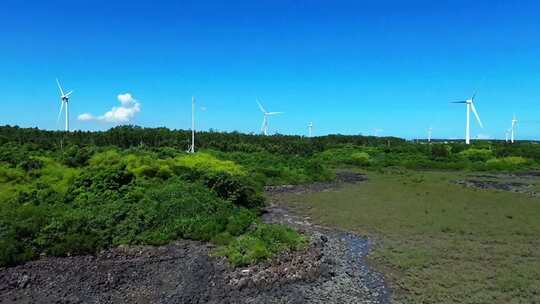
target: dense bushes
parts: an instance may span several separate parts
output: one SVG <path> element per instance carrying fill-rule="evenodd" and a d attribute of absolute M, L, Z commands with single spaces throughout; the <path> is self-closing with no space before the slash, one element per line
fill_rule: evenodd
<path fill-rule="evenodd" d="M 3 203 L 0 212 L 0 265 L 8 265 L 17 263 L 33 258 L 42 253 L 50 255 L 66 255 L 92 253 L 101 249 L 122 244 L 162 244 L 178 238 L 187 238 L 199 240 L 219 240 L 225 245 L 245 233 L 256 218 L 256 213 L 232 203 L 235 199 L 223 200 L 216 192 L 200 183 L 191 183 L 176 177 L 163 182 L 152 180 L 139 180 L 121 163 L 106 168 L 92 169 L 80 174 L 63 196 L 46 186 L 40 185 L 33 186 L 31 190 L 20 193 L 17 198 Z M 269 241 L 268 236 L 248 232 L 250 236 L 266 244 L 268 250 L 259 258 L 266 258 L 277 252 L 273 246 L 265 243 Z M 288 247 L 289 239 L 282 238 L 276 243 Z"/>
<path fill-rule="evenodd" d="M 492 158 L 486 162 L 486 168 L 493 170 L 516 170 L 527 166 L 527 164 L 531 162 L 525 158 L 517 156 L 508 156 L 510 157 Z"/>
<path fill-rule="evenodd" d="M 491 150 L 485 149 L 469 148 L 459 153 L 458 155 L 472 162 L 485 162 L 493 158 L 493 154 Z"/>
<path fill-rule="evenodd" d="M 243 166 L 247 171 L 246 175 L 254 182 L 260 185 L 297 184 L 314 181 L 329 180 L 333 177 L 333 173 L 319 159 L 300 156 L 293 156 L 273 154 L 266 152 L 260 152 L 246 153 L 236 152 L 226 153 L 218 151 L 211 151 L 212 155 L 222 159 L 228 159 Z"/>
<path fill-rule="evenodd" d="M 85 157 L 74 156 L 67 163 L 65 155 L 60 155 L 57 159 L 29 154 L 16 166 L 0 162 L 0 265 L 13 265 L 36 257 L 42 254 L 59 256 L 89 253 L 120 244 L 163 244 L 175 239 L 184 238 L 211 241 L 226 247 L 245 235 L 265 246 L 247 247 L 249 251 L 263 249 L 263 253 L 245 260 L 254 262 L 271 256 L 277 252 L 276 246 L 287 248 L 295 247 L 293 238 L 280 238 L 272 245 L 267 235 L 249 229 L 261 228 L 273 230 L 273 226 L 259 224 L 254 226 L 257 216 L 257 209 L 263 205 L 262 186 L 251 179 L 245 168 L 229 160 L 221 160 L 210 154 L 200 153 L 193 155 L 171 151 L 149 151 L 142 149 L 121 150 L 108 148 L 88 153 L 84 152 Z"/>
<path fill-rule="evenodd" d="M 446 144 L 435 143 L 430 145 L 419 145 L 415 148 L 405 147 L 384 148 L 370 147 L 363 147 L 348 145 L 337 148 L 333 148 L 317 154 L 315 157 L 325 164 L 335 167 L 351 166 L 375 169 L 396 166 L 412 169 L 481 170 L 519 170 L 540 168 L 539 163 L 521 156 L 515 156 L 499 157 L 488 147 L 480 147 L 464 148 L 462 144 L 453 146 Z"/>

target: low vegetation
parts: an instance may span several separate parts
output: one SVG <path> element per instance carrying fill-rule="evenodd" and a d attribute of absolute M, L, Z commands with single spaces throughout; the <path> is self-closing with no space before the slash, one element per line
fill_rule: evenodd
<path fill-rule="evenodd" d="M 283 201 L 292 201 L 293 205 L 323 224 L 371 236 L 378 241 L 371 259 L 379 269 L 384 270 L 394 286 L 395 298 L 402 303 L 536 303 L 540 297 L 540 258 L 539 247 L 540 221 L 540 198 L 526 194 L 464 187 L 452 181 L 468 178 L 470 174 L 460 172 L 414 171 L 394 169 L 368 173 L 368 181 L 329 192 L 287 196 Z M 540 190 L 540 179 L 528 178 L 530 184 Z M 516 177 L 498 177 L 503 182 L 515 182 Z"/>

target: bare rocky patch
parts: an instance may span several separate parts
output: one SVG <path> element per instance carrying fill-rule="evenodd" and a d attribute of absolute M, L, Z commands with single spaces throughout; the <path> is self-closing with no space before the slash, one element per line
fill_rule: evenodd
<path fill-rule="evenodd" d="M 473 188 L 482 189 L 491 189 L 526 194 L 531 196 L 540 197 L 540 193 L 535 190 L 534 182 L 538 181 L 540 177 L 540 172 L 524 172 L 520 173 L 511 173 L 505 174 L 501 173 L 497 174 L 481 174 L 473 175 L 469 178 L 452 181 L 453 183 Z"/>
<path fill-rule="evenodd" d="M 336 173 L 336 177 L 334 180 L 327 182 L 317 182 L 308 184 L 296 185 L 289 185 L 269 186 L 265 187 L 265 190 L 268 194 L 273 195 L 283 193 L 299 193 L 316 192 L 327 191 L 338 187 L 344 184 L 348 184 L 361 182 L 367 180 L 367 177 L 363 174 L 352 172 L 344 171 Z"/>

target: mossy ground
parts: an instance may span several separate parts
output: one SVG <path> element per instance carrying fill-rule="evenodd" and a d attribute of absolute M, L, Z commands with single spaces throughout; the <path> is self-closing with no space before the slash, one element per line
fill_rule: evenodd
<path fill-rule="evenodd" d="M 384 172 L 368 172 L 369 181 L 331 191 L 287 196 L 286 200 L 321 223 L 371 236 L 380 241 L 370 258 L 384 270 L 396 289 L 395 297 L 398 302 L 409 303 L 540 303 L 540 220 L 540 198 L 524 194 L 494 190 L 469 188 L 450 183 L 472 173 L 403 171 L 389 171 Z M 540 183 L 539 178 L 530 180 L 536 189 Z"/>

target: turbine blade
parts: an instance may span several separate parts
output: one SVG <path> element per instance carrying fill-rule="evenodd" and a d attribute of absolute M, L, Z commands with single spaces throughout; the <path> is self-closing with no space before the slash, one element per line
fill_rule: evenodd
<path fill-rule="evenodd" d="M 466 103 L 466 101 L 452 101 L 454 102 L 449 102 L 452 103 Z"/>
<path fill-rule="evenodd" d="M 62 96 L 64 96 L 64 93 L 62 88 L 59 82 L 58 78 L 56 78 L 56 80 L 57 84 Z"/>
<path fill-rule="evenodd" d="M 483 125 L 481 120 L 478 114 L 474 105 L 474 103 L 471 103 L 471 108 L 481 128 L 483 128 Z"/>
<path fill-rule="evenodd" d="M 260 102 L 258 98 L 257 99 L 257 103 L 260 109 L 263 113 L 267 113 L 266 111 Z"/>
<path fill-rule="evenodd" d="M 59 113 L 57 119 L 57 124 L 59 123 L 63 109 L 64 102 L 62 101 L 61 100 L 61 105 Z"/>
<path fill-rule="evenodd" d="M 285 112 L 266 112 L 268 113 L 264 113 L 269 116 L 274 115 L 282 114 Z"/>
<path fill-rule="evenodd" d="M 69 97 L 74 91 L 73 90 L 64 95 L 65 97 Z"/>
<path fill-rule="evenodd" d="M 474 101 L 476 94 L 476 92 L 474 92 L 471 98 L 472 101 Z"/>

